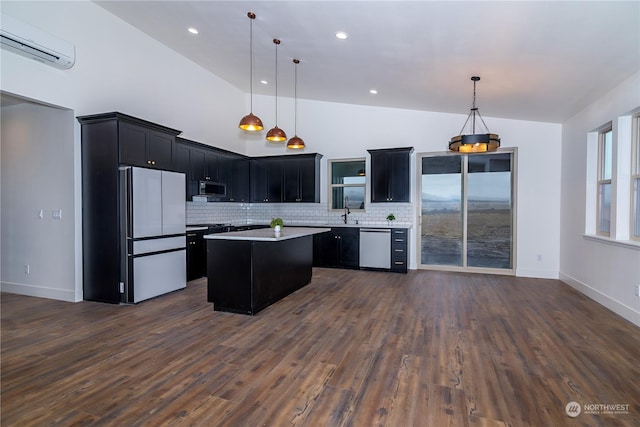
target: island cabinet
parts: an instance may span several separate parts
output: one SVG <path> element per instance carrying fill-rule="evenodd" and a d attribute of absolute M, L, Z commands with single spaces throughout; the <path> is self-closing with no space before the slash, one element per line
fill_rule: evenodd
<path fill-rule="evenodd" d="M 277 203 L 282 202 L 282 178 L 283 160 L 279 157 L 266 157 L 252 158 L 250 161 L 250 178 L 251 182 L 250 186 L 251 198 L 251 202 L 258 203 Z"/>
<path fill-rule="evenodd" d="M 187 281 L 191 281 L 206 276 L 206 246 L 204 236 L 207 230 L 187 231 L 187 248 L 186 252 L 187 274 Z"/>
<path fill-rule="evenodd" d="M 413 147 L 404 148 L 384 149 L 368 150 L 371 157 L 371 203 L 384 202 L 410 202 L 410 156 L 413 151 Z"/>
<path fill-rule="evenodd" d="M 283 167 L 283 202 L 297 202 L 320 203 L 320 160 L 322 155 L 316 153 L 282 157 Z"/>
<path fill-rule="evenodd" d="M 355 269 L 359 269 L 359 228 L 355 227 L 333 227 L 330 232 L 314 236 L 314 265 L 320 267 L 325 267 Z"/>
<path fill-rule="evenodd" d="M 285 227 L 279 235 L 275 235 L 272 229 L 257 229 L 207 235 L 207 259 L 208 281 L 207 289 L 208 301 L 212 303 L 214 310 L 253 315 L 268 306 L 310 283 L 312 278 L 313 252 L 313 234 L 328 232 L 330 229 Z"/>

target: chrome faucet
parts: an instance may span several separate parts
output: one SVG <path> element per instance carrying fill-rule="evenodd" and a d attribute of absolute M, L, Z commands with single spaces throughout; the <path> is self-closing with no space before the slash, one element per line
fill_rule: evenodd
<path fill-rule="evenodd" d="M 349 200 L 348 196 L 345 196 L 344 201 L 344 211 L 345 213 L 340 216 L 343 218 L 344 224 L 347 224 L 348 222 L 348 215 L 350 214 L 350 210 L 348 206 L 348 202 Z"/>

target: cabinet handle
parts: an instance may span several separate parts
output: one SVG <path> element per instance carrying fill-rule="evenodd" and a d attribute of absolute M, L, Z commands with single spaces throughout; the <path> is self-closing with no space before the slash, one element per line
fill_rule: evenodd
<path fill-rule="evenodd" d="M 397 265 L 404 265 L 404 262 L 400 261 L 395 261 L 394 264 Z"/>
<path fill-rule="evenodd" d="M 395 249 L 395 252 L 404 252 L 404 250 L 400 249 Z"/>
<path fill-rule="evenodd" d="M 404 242 L 404 239 L 397 238 L 393 240 L 395 240 L 395 242 Z"/>

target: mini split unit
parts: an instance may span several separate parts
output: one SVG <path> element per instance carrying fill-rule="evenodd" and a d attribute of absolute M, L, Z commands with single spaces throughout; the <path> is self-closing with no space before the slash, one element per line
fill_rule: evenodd
<path fill-rule="evenodd" d="M 62 69 L 69 69 L 75 64 L 75 47 L 73 44 L 47 33 L 41 30 L 7 15 L 2 14 L 0 19 L 0 33 L 1 47 L 13 52 L 52 66 Z"/>

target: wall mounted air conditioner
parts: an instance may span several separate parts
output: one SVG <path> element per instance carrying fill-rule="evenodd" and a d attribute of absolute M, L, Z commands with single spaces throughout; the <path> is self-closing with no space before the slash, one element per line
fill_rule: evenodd
<path fill-rule="evenodd" d="M 58 68 L 63 69 L 69 69 L 75 64 L 75 47 L 73 44 L 47 33 L 8 15 L 2 14 L 0 17 L 0 35 L 1 47 L 8 50 Z"/>

